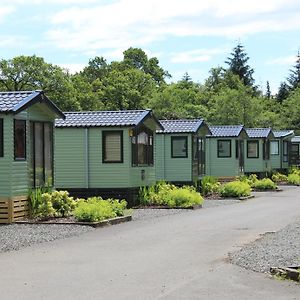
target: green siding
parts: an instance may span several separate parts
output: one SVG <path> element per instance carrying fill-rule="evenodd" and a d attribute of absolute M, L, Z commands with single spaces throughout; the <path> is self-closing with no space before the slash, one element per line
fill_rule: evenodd
<path fill-rule="evenodd" d="M 158 134 L 156 135 L 155 146 L 156 153 L 155 157 L 156 177 L 157 181 L 164 180 L 165 180 L 165 156 L 164 151 L 165 135 L 163 134 Z"/>
<path fill-rule="evenodd" d="M 263 139 L 250 139 L 253 140 L 258 140 L 259 142 L 259 157 L 257 158 L 247 158 L 247 141 L 245 141 L 245 172 L 248 173 L 262 173 L 266 172 L 271 171 L 271 164 L 270 160 L 263 160 Z"/>
<path fill-rule="evenodd" d="M 192 134 L 158 134 L 156 150 L 157 155 L 156 160 L 156 173 L 157 171 L 156 180 L 164 180 L 172 182 L 193 182 L 192 175 Z M 171 136 L 188 136 L 188 158 L 171 158 Z"/>
<path fill-rule="evenodd" d="M 129 149 L 129 145 L 130 140 L 129 133 L 128 129 L 120 128 L 113 128 L 109 128 L 105 129 L 97 128 L 93 128 L 89 129 L 89 175 L 89 188 L 123 188 L 130 187 L 130 174 L 129 165 L 131 158 Z M 102 130 L 112 130 L 123 131 L 123 163 L 102 163 Z"/>
<path fill-rule="evenodd" d="M 11 196 L 11 183 L 12 169 L 11 165 L 13 158 L 13 120 L 11 115 L 6 115 L 2 114 L 4 115 L 0 115 L 1 118 L 3 118 L 3 136 L 4 156 L 0 158 L 0 166 L 1 170 L 0 175 L 0 189 L 1 193 L 0 196 L 6 197 Z"/>
<path fill-rule="evenodd" d="M 79 188 L 85 188 L 85 130 L 82 128 L 68 128 L 66 129 L 55 129 L 55 155 L 54 153 L 55 160 L 55 186 L 58 188 L 64 188 L 68 187 Z"/>
<path fill-rule="evenodd" d="M 206 140 L 206 174 L 212 176 L 220 177 L 231 176 L 236 176 L 240 175 L 239 166 L 239 162 L 236 157 L 235 148 L 236 138 L 230 138 L 208 137 Z M 218 150 L 217 148 L 218 140 L 231 140 L 231 157 L 218 157 Z"/>
<path fill-rule="evenodd" d="M 49 110 L 44 104 L 34 104 L 34 105 L 23 111 L 15 115 L 11 114 L 0 114 L 3 119 L 4 151 L 4 157 L 0 157 L 0 167 L 2 171 L 0 175 L 0 196 L 4 197 L 21 196 L 27 195 L 30 188 L 31 157 L 32 153 L 30 135 L 30 127 L 29 120 L 49 121 L 54 122 L 54 114 L 48 114 Z M 14 119 L 19 119 L 26 120 L 26 161 L 14 161 Z M 30 117 L 29 117 L 31 111 L 36 113 Z M 43 110 L 48 113 L 43 114 Z M 40 113 L 42 117 L 38 117 Z"/>
<path fill-rule="evenodd" d="M 55 128 L 55 171 L 56 169 L 55 183 L 56 187 L 61 188 L 129 188 L 152 184 L 156 181 L 155 166 L 133 167 L 131 160 L 131 140 L 130 133 L 132 128 L 108 127 L 103 128 Z M 102 163 L 102 132 L 109 130 L 123 131 L 123 163 Z M 144 171 L 144 180 L 141 175 L 143 169 Z M 88 140 L 88 145 L 85 144 Z"/>
<path fill-rule="evenodd" d="M 40 121 L 53 121 L 55 118 L 56 117 L 52 110 L 49 107 L 49 106 L 44 103 L 38 103 L 32 106 L 27 109 L 28 113 L 28 118 L 29 120 Z"/>
<path fill-rule="evenodd" d="M 279 153 L 278 155 L 274 155 L 270 154 L 270 161 L 272 169 L 281 169 L 282 167 L 282 140 L 278 139 L 274 140 L 270 140 L 273 141 L 278 141 L 279 143 Z"/>

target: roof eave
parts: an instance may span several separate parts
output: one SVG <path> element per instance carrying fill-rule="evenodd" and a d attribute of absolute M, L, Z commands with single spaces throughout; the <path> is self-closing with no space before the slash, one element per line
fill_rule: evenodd
<path fill-rule="evenodd" d="M 16 105 L 15 105 L 11 111 L 12 113 L 17 114 L 31 106 L 39 102 L 40 103 L 44 102 L 51 110 L 55 112 L 56 115 L 63 119 L 66 117 L 64 113 L 51 101 L 46 97 L 43 91 L 35 91 L 27 97 Z"/>

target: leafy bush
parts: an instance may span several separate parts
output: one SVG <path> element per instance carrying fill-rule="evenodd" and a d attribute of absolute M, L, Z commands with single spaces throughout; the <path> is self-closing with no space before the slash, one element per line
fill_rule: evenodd
<path fill-rule="evenodd" d="M 287 181 L 287 176 L 278 172 L 275 172 L 272 176 L 272 178 L 271 178 L 273 182 L 277 182 L 275 183 L 280 182 Z"/>
<path fill-rule="evenodd" d="M 237 180 L 225 184 L 222 186 L 220 192 L 221 196 L 226 197 L 242 197 L 249 196 L 251 192 L 251 189 L 250 185 L 246 182 L 244 182 Z"/>
<path fill-rule="evenodd" d="M 289 170 L 289 174 L 296 174 L 300 176 L 300 171 L 298 167 L 296 166 L 291 166 Z"/>
<path fill-rule="evenodd" d="M 291 173 L 293 174 L 289 174 L 287 178 L 288 182 L 289 183 L 295 185 L 300 185 L 300 175 L 299 175 L 296 173 Z"/>
<path fill-rule="evenodd" d="M 218 193 L 221 185 L 220 182 L 218 182 L 216 177 L 212 176 L 204 176 L 201 181 L 201 191 L 203 195 L 208 195 L 214 193 Z"/>
<path fill-rule="evenodd" d="M 39 187 L 29 191 L 28 200 L 29 198 L 30 213 L 31 217 L 36 217 L 40 212 L 39 213 L 40 206 L 43 206 L 43 211 L 45 207 L 45 203 L 43 203 L 42 194 L 47 193 L 52 191 L 52 188 L 50 187 Z"/>
<path fill-rule="evenodd" d="M 75 202 L 73 198 L 68 196 L 70 194 L 66 191 L 61 191 L 43 192 L 47 189 L 38 188 L 30 193 L 29 199 L 30 197 L 31 216 L 34 217 L 44 218 L 51 217 L 62 217 L 69 216 L 72 212 L 75 207 Z"/>
<path fill-rule="evenodd" d="M 145 187 L 141 188 L 139 197 L 141 204 L 148 205 L 164 205 L 170 207 L 189 207 L 195 205 L 199 205 L 203 203 L 203 199 L 199 193 L 198 193 L 194 187 L 188 186 L 184 186 L 179 188 L 174 185 L 163 182 L 160 182 L 155 185 L 149 187 Z"/>
<path fill-rule="evenodd" d="M 265 179 L 258 180 L 254 183 L 252 187 L 259 190 L 272 190 L 277 188 L 276 184 L 270 179 L 268 178 L 263 178 Z"/>
<path fill-rule="evenodd" d="M 249 176 L 243 175 L 239 176 L 237 179 L 238 181 L 246 183 L 250 185 L 250 187 L 253 187 L 254 185 L 258 180 L 258 179 L 256 174 L 250 174 Z"/>
<path fill-rule="evenodd" d="M 111 218 L 118 216 L 124 215 L 124 210 L 126 209 L 127 203 L 125 200 L 120 201 L 111 199 L 104 200 L 100 197 L 93 197 L 86 200 L 79 200 L 73 214 L 76 220 L 80 221 L 89 222 L 96 222 Z"/>

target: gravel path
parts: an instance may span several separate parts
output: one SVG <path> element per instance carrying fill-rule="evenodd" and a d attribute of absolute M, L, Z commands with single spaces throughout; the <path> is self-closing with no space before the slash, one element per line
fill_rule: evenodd
<path fill-rule="evenodd" d="M 89 231 L 94 230 L 94 228 L 88 226 L 68 225 L 57 225 L 53 224 L 49 225 L 25 224 L 13 224 L 9 225 L 0 225 L 0 253 L 9 251 L 14 250 L 18 250 L 21 248 L 30 246 L 34 244 L 39 243 L 46 242 L 69 237 L 76 236 Z"/>
<path fill-rule="evenodd" d="M 230 254 L 230 261 L 247 269 L 259 272 L 269 272 L 270 267 L 286 267 L 294 265 L 300 265 L 300 218 L 299 221 L 289 225 L 283 229 L 275 233 L 267 233 L 254 242 L 247 245 L 237 252 Z"/>

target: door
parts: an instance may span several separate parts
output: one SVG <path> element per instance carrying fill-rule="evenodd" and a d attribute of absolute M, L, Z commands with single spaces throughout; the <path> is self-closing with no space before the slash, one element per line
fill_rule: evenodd
<path fill-rule="evenodd" d="M 293 165 L 299 165 L 300 162 L 299 157 L 299 144 L 291 144 L 290 153 L 290 164 Z"/>
<path fill-rule="evenodd" d="M 236 158 L 238 159 L 239 167 L 239 171 L 240 173 L 244 173 L 244 141 L 242 140 L 237 140 L 236 143 Z"/>

